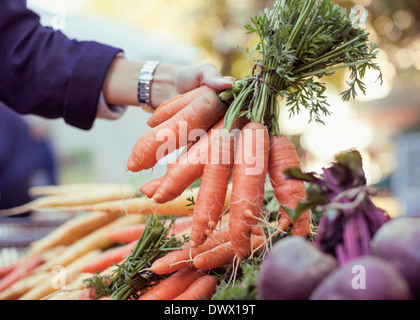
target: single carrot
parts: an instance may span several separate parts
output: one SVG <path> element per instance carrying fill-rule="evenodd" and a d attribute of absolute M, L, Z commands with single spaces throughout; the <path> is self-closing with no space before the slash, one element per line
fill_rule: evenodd
<path fill-rule="evenodd" d="M 149 198 L 152 198 L 156 191 L 158 187 L 159 187 L 163 180 L 163 177 L 159 177 L 159 178 L 154 179 L 146 183 L 140 187 L 140 192 L 144 195 Z"/>
<path fill-rule="evenodd" d="M 116 244 L 107 238 L 110 231 L 123 226 L 138 223 L 144 222 L 144 217 L 140 215 L 123 215 L 116 220 L 94 231 L 70 245 L 62 253 L 52 257 L 36 270 L 50 272 L 54 266 L 59 265 L 67 268 L 67 266 L 77 261 L 86 256 L 90 252 L 99 252 L 98 257 L 102 251 L 112 247 Z M 86 261 L 80 268 L 85 264 L 86 264 L 90 261 Z"/>
<path fill-rule="evenodd" d="M 203 85 L 184 94 L 175 97 L 167 101 L 162 104 L 154 111 L 152 115 L 149 119 L 147 123 L 150 127 L 155 127 L 173 117 L 177 113 L 191 103 L 195 99 L 205 92 L 212 90 L 209 86 Z"/>
<path fill-rule="evenodd" d="M 222 102 L 214 91 L 208 91 L 200 96 L 168 120 L 155 127 L 136 141 L 127 163 L 127 169 L 131 171 L 136 172 L 154 167 L 159 160 L 173 151 L 184 146 L 188 143 L 187 138 L 190 134 L 192 130 L 202 130 L 207 131 L 224 116 L 227 106 Z M 166 137 L 167 134 L 172 136 L 172 138 L 166 139 L 160 139 L 159 135 L 163 133 Z M 185 132 L 180 133 L 180 126 L 186 125 Z M 183 139 L 184 133 L 187 136 Z"/>
<path fill-rule="evenodd" d="M 145 224 L 143 223 L 139 223 L 141 224 L 136 224 L 127 226 L 114 230 L 113 229 L 109 235 L 108 234 L 108 239 L 109 239 L 117 243 L 128 243 L 139 239 L 145 228 Z"/>
<path fill-rule="evenodd" d="M 203 252 L 195 256 L 193 260 L 193 266 L 199 269 L 207 270 L 224 266 L 232 263 L 236 255 L 234 247 L 231 241 L 224 243 L 219 245 L 213 248 Z M 247 257 L 255 250 L 260 251 L 263 247 L 264 241 L 264 237 L 258 236 L 254 236 L 251 241 L 251 245 L 249 248 L 249 252 L 245 253 Z"/>
<path fill-rule="evenodd" d="M 201 277 L 196 280 L 181 294 L 172 300 L 210 300 L 216 291 L 218 283 L 217 278 L 211 275 L 206 275 Z"/>
<path fill-rule="evenodd" d="M 191 248 L 191 243 L 189 242 L 184 245 L 180 250 L 175 250 L 170 252 L 161 258 L 157 259 L 152 265 L 150 269 L 153 272 L 157 274 L 170 274 L 176 271 L 193 265 L 192 259 L 197 255 L 208 250 L 228 241 L 229 241 L 229 231 L 230 230 L 226 229 L 222 231 L 217 230 L 201 245 L 196 248 Z"/>
<path fill-rule="evenodd" d="M 153 201 L 153 200 L 146 197 L 137 197 L 125 200 L 110 201 L 91 205 L 72 207 L 60 207 L 60 210 L 66 212 L 79 212 L 83 211 L 102 212 L 111 215 L 129 214 L 140 215 L 144 218 L 148 215 L 152 214 L 156 214 L 164 216 L 189 216 L 192 214 L 191 199 L 196 197 L 198 192 L 198 188 L 187 188 L 180 196 L 169 202 L 160 204 Z"/>
<path fill-rule="evenodd" d="M 31 243 L 28 251 L 28 255 L 42 253 L 53 248 L 56 248 L 60 246 L 68 246 L 92 232 L 119 218 L 117 214 L 107 214 L 102 212 L 98 212 L 88 212 L 68 220 L 59 226 L 42 238 Z"/>
<path fill-rule="evenodd" d="M 140 188 L 140 192 L 144 195 L 149 198 L 153 198 L 153 196 L 158 188 L 164 180 L 166 176 L 164 176 L 152 180 L 146 183 Z M 180 155 L 181 158 L 196 142 L 197 141 L 192 141 L 190 142 L 189 142 Z"/>
<path fill-rule="evenodd" d="M 0 278 L 4 277 L 5 276 L 12 271 L 18 266 L 19 262 L 18 261 L 13 263 L 12 263 L 8 265 L 1 267 L 0 268 Z"/>
<path fill-rule="evenodd" d="M 176 219 L 169 230 L 168 235 L 169 236 L 175 235 L 180 233 L 190 228 L 193 222 L 193 216 L 187 216 L 185 217 L 181 217 Z M 169 221 L 166 223 L 170 223 Z"/>
<path fill-rule="evenodd" d="M 138 240 L 141 236 L 145 228 L 145 223 L 139 223 L 141 224 L 136 224 L 122 227 L 112 231 L 108 236 L 109 239 L 115 242 L 120 243 L 127 243 Z M 175 220 L 168 233 L 169 236 L 176 234 L 185 230 L 191 226 L 193 221 L 193 216 L 187 216 L 185 217 L 181 217 Z M 167 226 L 169 225 L 170 221 L 168 221 L 164 224 Z"/>
<path fill-rule="evenodd" d="M 95 300 L 96 294 L 95 288 L 91 287 L 88 288 L 84 289 L 83 289 L 81 293 L 74 299 L 76 300 Z"/>
<path fill-rule="evenodd" d="M 300 160 L 293 142 L 285 135 L 275 135 L 270 138 L 270 147 L 268 171 L 269 176 L 274 192 L 274 194 L 280 205 L 282 205 L 288 208 L 296 208 L 298 202 L 304 200 L 306 196 L 304 182 L 292 179 L 286 179 L 283 172 L 288 169 L 295 168 L 301 169 Z M 309 211 L 305 211 L 292 225 L 292 234 L 298 236 L 306 237 L 310 231 L 310 221 Z M 278 222 L 278 228 L 284 232 L 290 226 L 291 220 L 285 212 L 280 206 L 279 211 L 281 216 Z"/>
<path fill-rule="evenodd" d="M 223 129 L 224 123 L 224 119 L 221 119 L 218 123 L 213 126 L 211 130 L 201 137 L 188 151 L 178 158 L 175 162 L 168 164 L 166 173 L 162 178 L 161 182 L 153 197 L 154 201 L 158 203 L 165 203 L 176 198 L 194 182 L 198 180 L 203 174 L 205 165 L 208 161 L 208 154 L 212 139 Z"/>
<path fill-rule="evenodd" d="M 251 235 L 253 226 L 257 225 L 257 220 L 244 213 L 251 211 L 252 215 L 258 217 L 261 213 L 263 208 L 264 192 L 264 187 L 268 164 L 269 137 L 267 129 L 262 123 L 250 122 L 244 126 L 240 134 L 234 168 L 232 182 L 233 186 L 231 200 L 229 218 L 229 228 L 231 233 L 230 237 L 237 256 L 242 258 L 249 254 L 251 245 Z"/>
<path fill-rule="evenodd" d="M 203 243 L 216 227 L 219 220 L 224 211 L 226 196 L 234 162 L 235 142 L 235 137 L 232 133 L 225 131 L 221 131 L 214 139 L 211 145 L 209 153 L 209 161 L 205 165 L 201 183 L 195 203 L 192 228 L 190 237 L 191 241 L 191 246 L 195 247 Z"/>
<path fill-rule="evenodd" d="M 138 300 L 171 300 L 175 298 L 185 291 L 193 282 L 204 275 L 204 274 L 194 268 L 184 268 L 172 274 L 167 278 L 161 281 L 140 297 Z"/>
<path fill-rule="evenodd" d="M 81 268 L 80 272 L 86 273 L 90 273 L 101 272 L 112 266 L 112 265 L 120 263 L 125 257 L 129 255 L 136 245 L 138 241 L 133 241 L 125 245 L 110 249 L 103 252 L 97 257 L 92 261 L 88 263 Z"/>
<path fill-rule="evenodd" d="M 5 290 L 18 281 L 25 277 L 29 275 L 30 272 L 39 266 L 44 262 L 43 258 L 39 255 L 34 255 L 20 261 L 16 267 L 10 272 L 7 275 L 0 279 L 0 292 Z"/>

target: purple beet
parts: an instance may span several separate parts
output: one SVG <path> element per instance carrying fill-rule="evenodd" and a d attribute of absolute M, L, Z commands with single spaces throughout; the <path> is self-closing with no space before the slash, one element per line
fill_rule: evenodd
<path fill-rule="evenodd" d="M 400 273 L 402 274 L 409 284 L 416 299 L 420 299 L 420 217 L 408 216 L 403 216 L 394 219 L 382 226 L 375 235 L 372 241 L 372 253 L 377 256 L 382 258 L 393 264 Z"/>
<path fill-rule="evenodd" d="M 337 263 L 334 257 L 324 253 L 318 249 L 310 242 L 300 237 L 288 237 L 278 241 L 267 255 L 260 268 L 259 276 L 257 284 L 258 296 L 259 300 L 307 300 L 314 289 L 331 271 L 337 267 Z"/>
<path fill-rule="evenodd" d="M 371 256 L 358 258 L 351 261 L 339 268 L 335 270 L 323 280 L 310 296 L 310 300 L 412 300 L 412 295 L 408 283 L 398 271 L 388 262 L 382 259 Z"/>

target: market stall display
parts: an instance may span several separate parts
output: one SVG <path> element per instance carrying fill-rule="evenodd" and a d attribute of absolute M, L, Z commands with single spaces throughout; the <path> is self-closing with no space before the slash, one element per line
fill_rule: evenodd
<path fill-rule="evenodd" d="M 31 190 L 38 198 L 22 208 L 44 212 L 57 211 L 78 214 L 41 239 L 33 242 L 18 264 L 4 271 L 0 283 L 0 299 L 157 300 L 246 300 L 409 299 L 418 298 L 419 260 L 419 218 L 415 217 L 410 221 L 392 217 L 372 200 L 375 189 L 367 184 L 362 155 L 354 149 L 337 154 L 334 162 L 320 173 L 302 172 L 299 155 L 293 142 L 279 127 L 278 99 L 284 99 L 292 116 L 303 108 L 309 111 L 310 120 L 321 124 L 329 112 L 325 95 L 326 85 L 318 80 L 340 69 L 349 69 L 349 89 L 342 93 L 343 100 L 354 98 L 358 91 L 365 92 L 363 78 L 368 68 L 377 71 L 380 80 L 382 72 L 375 62 L 378 45 L 368 42 L 369 34 L 348 17 L 346 11 L 329 0 L 280 0 L 254 18 L 245 30 L 258 36 L 259 41 L 254 48 L 242 50 L 255 64 L 248 78 L 235 80 L 232 89 L 218 93 L 205 86 L 161 104 L 149 121 L 151 131 L 138 139 L 127 162 L 127 171 L 139 172 L 153 168 L 159 160 L 174 151 L 185 148 L 176 161 L 168 165 L 166 174 L 139 187 L 128 185 L 93 185 L 61 186 Z M 393 256 L 383 247 L 395 242 L 400 232 L 406 234 L 400 247 L 392 246 Z M 58 265 L 65 271 L 62 278 L 53 273 Z M 22 207 L 6 211 L 3 215 L 18 214 Z M 363 271 L 360 275 L 353 272 L 355 266 Z M 361 286 L 368 286 L 368 290 L 356 290 Z M 55 285 L 60 278 L 65 285 Z M 169 132 L 169 139 L 160 139 Z"/>

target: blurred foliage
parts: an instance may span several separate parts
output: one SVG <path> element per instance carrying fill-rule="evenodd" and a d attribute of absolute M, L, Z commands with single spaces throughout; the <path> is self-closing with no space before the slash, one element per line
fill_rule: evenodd
<path fill-rule="evenodd" d="M 356 5 L 360 5 L 367 9 L 369 14 L 367 28 L 371 35 L 372 40 L 380 45 L 381 50 L 385 53 L 387 59 L 395 68 L 397 72 L 397 76 L 395 86 L 403 87 L 407 86 L 414 87 L 420 87 L 420 79 L 419 75 L 420 67 L 420 37 L 419 33 L 420 27 L 420 8 L 418 0 L 336 0 L 335 2 L 349 9 Z"/>
<path fill-rule="evenodd" d="M 249 23 L 251 18 L 266 7 L 272 7 L 274 0 L 214 0 L 210 1 L 190 0 L 180 0 L 176 1 L 164 0 L 87 0 L 86 9 L 125 20 L 157 35 L 168 36 L 192 43 L 201 50 L 202 60 L 213 62 L 223 74 L 242 78 L 251 72 L 252 65 L 248 58 L 238 51 L 237 46 L 251 47 L 256 40 L 246 34 L 244 25 Z M 420 87 L 420 78 L 417 74 L 420 69 L 420 39 L 418 35 L 420 16 L 419 0 L 335 0 L 333 1 L 349 10 L 356 6 L 366 8 L 369 14 L 366 27 L 371 34 L 371 40 L 379 44 L 381 49 L 386 52 L 385 58 L 394 65 L 400 78 Z M 337 77 L 330 80 L 342 79 Z"/>
<path fill-rule="evenodd" d="M 214 63 L 223 74 L 241 77 L 248 75 L 252 67 L 248 59 L 242 55 L 236 47 L 241 46 L 247 46 L 255 40 L 246 36 L 244 25 L 249 23 L 251 18 L 267 6 L 272 6 L 274 0 L 214 0 L 210 1 L 190 0 L 180 0 L 176 1 L 164 0 L 155 0 L 151 1 L 141 0 L 88 0 L 85 5 L 87 10 L 121 19 L 161 36 L 177 38 L 195 45 L 200 49 L 203 60 Z"/>

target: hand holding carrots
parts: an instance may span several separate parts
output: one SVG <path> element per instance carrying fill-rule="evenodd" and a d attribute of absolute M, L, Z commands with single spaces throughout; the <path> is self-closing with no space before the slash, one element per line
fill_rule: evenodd
<path fill-rule="evenodd" d="M 127 169 L 134 172 L 151 169 L 156 165 L 158 161 L 168 154 L 188 144 L 188 137 L 196 131 L 202 132 L 206 132 L 217 122 L 223 117 L 227 109 L 227 105 L 222 102 L 214 91 L 207 91 L 197 97 L 168 119 L 155 127 L 143 136 L 139 138 L 133 148 L 127 164 Z M 171 102 L 160 110 L 169 110 L 178 104 L 177 99 Z M 168 115 L 173 113 L 168 111 Z"/>
<path fill-rule="evenodd" d="M 305 196 L 304 185 L 289 181 L 284 181 L 283 172 L 293 166 L 301 167 L 294 145 L 284 135 L 280 135 L 261 119 L 235 111 L 235 101 L 228 107 L 211 87 L 202 85 L 186 93 L 171 99 L 159 106 L 147 123 L 153 128 L 137 141 L 128 160 L 127 167 L 128 171 L 137 172 L 153 168 L 161 158 L 182 147 L 186 147 L 184 151 L 174 163 L 169 164 L 165 175 L 143 185 L 139 190 L 146 196 L 161 204 L 174 200 L 193 183 L 201 177 L 201 184 L 194 205 L 190 245 L 195 249 L 206 241 L 218 224 L 222 215 L 229 210 L 229 228 L 231 233 L 229 246 L 240 260 L 250 255 L 253 238 L 263 236 L 258 222 L 262 217 L 266 181 L 269 175 L 277 199 L 283 206 L 293 206 Z M 292 223 L 285 213 L 281 212 L 278 223 L 279 230 L 284 231 L 291 225 L 293 234 L 305 237 L 309 234 L 309 213 L 302 214 L 299 221 Z M 197 136 L 196 132 L 201 132 L 198 139 L 190 140 L 190 135 Z M 226 199 L 229 199 L 230 207 L 226 209 Z M 232 187 L 228 193 L 230 183 Z"/>

